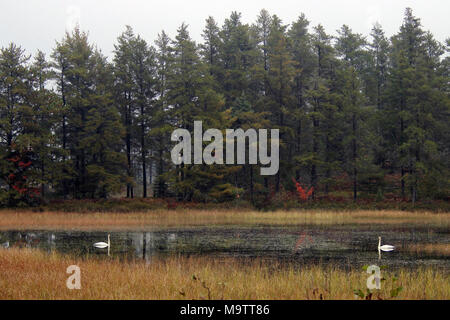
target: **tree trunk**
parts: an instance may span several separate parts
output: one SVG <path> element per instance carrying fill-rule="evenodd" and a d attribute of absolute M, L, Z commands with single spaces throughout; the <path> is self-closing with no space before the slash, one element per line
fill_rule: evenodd
<path fill-rule="evenodd" d="M 357 198 L 357 162 L 356 164 L 357 158 L 357 147 L 356 140 L 357 122 L 355 113 L 353 113 L 352 120 L 352 126 L 353 134 L 352 145 L 353 175 L 353 199 L 356 200 Z"/>
<path fill-rule="evenodd" d="M 142 118 L 141 123 L 141 151 L 142 171 L 142 178 L 143 194 L 143 198 L 147 198 L 147 187 L 146 160 L 146 156 L 145 135 L 145 124 L 143 119 L 144 113 L 143 107 L 141 107 L 141 114 Z"/>
<path fill-rule="evenodd" d="M 253 165 L 249 165 L 250 173 L 250 191 L 251 201 L 253 205 L 254 203 L 254 196 L 253 179 Z"/>

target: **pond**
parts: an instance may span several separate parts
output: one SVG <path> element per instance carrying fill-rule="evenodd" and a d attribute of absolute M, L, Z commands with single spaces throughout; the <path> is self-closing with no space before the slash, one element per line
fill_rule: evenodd
<path fill-rule="evenodd" d="M 376 264 L 389 266 L 394 269 L 402 267 L 414 269 L 423 266 L 435 266 L 450 271 L 450 231 L 447 226 L 431 225 L 415 225 L 376 224 L 372 225 L 350 224 L 336 225 L 299 225 L 273 226 L 269 225 L 247 226 L 204 226 L 168 228 L 154 228 L 143 231 L 100 231 L 16 230 L 0 231 L 0 244 L 2 248 L 23 247 L 39 248 L 48 252 L 55 251 L 85 257 L 107 258 L 116 257 L 129 260 L 142 259 L 149 263 L 155 258 L 173 255 L 190 256 L 232 257 L 245 259 L 259 258 L 269 262 L 273 261 L 292 264 L 300 267 L 313 264 L 332 265 L 341 268 L 359 268 L 364 265 Z M 382 236 L 382 243 L 396 246 L 395 251 L 378 253 L 378 236 Z M 111 240 L 111 247 L 108 257 L 108 249 L 98 249 L 93 246 L 94 242 L 106 241 L 109 233 Z"/>

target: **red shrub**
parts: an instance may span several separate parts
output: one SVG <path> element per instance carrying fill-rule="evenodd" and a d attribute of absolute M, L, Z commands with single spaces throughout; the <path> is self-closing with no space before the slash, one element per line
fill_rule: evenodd
<path fill-rule="evenodd" d="M 308 200 L 312 195 L 314 191 L 314 187 L 312 187 L 307 191 L 293 178 L 292 179 L 296 186 L 297 192 L 298 195 L 301 200 L 304 201 Z"/>

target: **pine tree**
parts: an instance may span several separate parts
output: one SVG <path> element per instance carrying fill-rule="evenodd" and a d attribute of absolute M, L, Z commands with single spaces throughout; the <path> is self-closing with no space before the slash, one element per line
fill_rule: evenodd
<path fill-rule="evenodd" d="M 219 34 L 220 30 L 214 18 L 210 16 L 206 21 L 206 25 L 202 35 L 204 42 L 201 46 L 201 54 L 205 63 L 208 65 L 210 75 L 217 79 L 220 68 L 220 59 L 219 52 L 221 45 L 221 40 Z"/>
<path fill-rule="evenodd" d="M 312 38 L 308 30 L 309 22 L 303 13 L 299 18 L 294 22 L 288 32 L 291 53 L 293 62 L 294 72 L 294 82 L 292 86 L 292 93 L 295 97 L 296 103 L 296 110 L 292 112 L 295 120 L 294 128 L 295 132 L 295 179 L 299 181 L 301 167 L 297 163 L 301 157 L 304 150 L 307 145 L 306 141 L 302 143 L 302 138 L 305 134 L 307 127 L 303 122 L 307 116 L 306 93 L 310 86 L 311 79 L 314 71 L 314 57 L 312 45 Z"/>
<path fill-rule="evenodd" d="M 57 129 L 57 122 L 60 111 L 58 107 L 58 97 L 46 87 L 48 83 L 51 79 L 52 75 L 50 63 L 47 61 L 43 52 L 38 51 L 31 68 L 33 88 L 30 99 L 30 104 L 32 108 L 34 123 L 31 133 L 34 137 L 36 142 L 34 148 L 39 160 L 39 168 L 40 174 L 38 180 L 41 185 L 41 197 L 45 200 L 46 190 L 46 184 L 52 185 L 61 172 L 60 162 L 56 160 L 61 157 L 60 147 L 55 138 L 54 133 Z"/>
<path fill-rule="evenodd" d="M 268 101 L 267 108 L 272 112 L 272 124 L 280 129 L 280 154 L 281 166 L 285 171 L 289 172 L 289 164 L 292 163 L 292 143 L 293 133 L 290 127 L 291 124 L 286 119 L 292 110 L 294 104 L 291 94 L 291 87 L 293 82 L 294 72 L 293 61 L 291 58 L 286 30 L 286 26 L 282 25 L 281 19 L 273 15 L 268 42 L 268 50 L 269 56 L 268 63 L 269 67 L 267 77 Z M 280 189 L 281 177 L 281 170 L 279 170 L 276 176 L 275 190 L 277 193 Z"/>
<path fill-rule="evenodd" d="M 319 169 L 325 166 L 326 178 L 328 179 L 331 174 L 331 168 L 327 165 L 332 163 L 329 150 L 331 149 L 329 135 L 332 126 L 335 122 L 333 109 L 335 109 L 330 92 L 336 61 L 335 53 L 331 43 L 331 37 L 327 35 L 322 25 L 318 25 L 314 30 L 312 41 L 315 59 L 315 67 L 311 86 L 307 93 L 307 97 L 310 102 L 311 107 L 308 113 L 312 125 L 311 140 L 311 152 L 303 156 L 300 160 L 301 164 L 310 166 L 310 183 L 314 190 L 312 196 L 314 200 L 318 187 Z M 324 189 L 327 191 L 327 184 Z M 320 150 L 324 148 L 324 152 Z M 321 156 L 324 153 L 325 157 Z"/>
<path fill-rule="evenodd" d="M 33 125 L 33 118 L 32 110 L 29 103 L 31 89 L 31 76 L 28 64 L 30 56 L 25 55 L 25 51 L 21 47 L 12 43 L 7 47 L 1 48 L 0 54 L 0 151 L 1 158 L 0 160 L 0 179 L 4 180 L 0 201 L 9 205 L 15 205 L 22 201 L 27 201 L 28 188 L 33 184 L 33 175 L 36 156 L 33 150 L 35 142 L 31 133 L 31 129 Z"/>
<path fill-rule="evenodd" d="M 198 45 L 190 38 L 187 25 L 181 25 L 172 41 L 163 30 L 158 36 L 154 48 L 127 26 L 117 39 L 112 64 L 89 40 L 87 34 L 76 28 L 57 42 L 49 62 L 40 50 L 32 60 L 19 45 L 12 44 L 0 50 L 0 205 L 34 204 L 53 198 L 104 198 L 123 194 L 132 199 L 142 187 L 142 197 L 150 196 L 149 182 L 155 197 L 174 197 L 186 201 L 229 201 L 243 194 L 256 206 L 262 207 L 271 201 L 272 191 L 282 191 L 285 186 L 293 189 L 292 178 L 304 184 L 308 178 L 316 199 L 319 191 L 326 195 L 336 190 L 337 185 L 353 193 L 353 199 L 366 194 L 381 196 L 384 190 L 399 188 L 398 193 L 414 202 L 425 199 L 446 199 L 450 190 L 449 111 L 450 39 L 443 45 L 421 27 L 420 20 L 407 8 L 400 31 L 388 40 L 380 24 L 374 24 L 369 40 L 344 25 L 333 38 L 319 25 L 309 32 L 309 22 L 303 14 L 288 27 L 276 16 L 262 9 L 253 25 L 244 24 L 240 13 L 233 11 L 220 28 L 213 17 L 208 17 L 202 35 L 204 42 Z M 203 132 L 210 128 L 225 129 L 280 129 L 280 169 L 275 177 L 259 176 L 260 164 L 172 164 L 170 134 L 177 128 L 187 129 L 192 135 L 194 121 L 203 121 Z M 400 188 L 395 185 L 386 186 L 387 175 L 400 176 Z M 342 183 L 342 177 L 351 177 L 351 189 Z M 210 146 L 206 140 L 201 147 Z"/>
<path fill-rule="evenodd" d="M 126 198 L 134 198 L 134 179 L 133 164 L 132 147 L 134 144 L 135 138 L 133 129 L 135 124 L 135 108 L 134 97 L 132 94 L 133 83 L 130 70 L 131 70 L 131 51 L 132 49 L 130 43 L 134 38 L 134 34 L 132 28 L 127 26 L 125 31 L 119 36 L 115 45 L 114 58 L 114 86 L 115 100 L 118 105 L 122 118 L 122 122 L 126 132 L 125 135 L 125 139 L 127 163 L 127 173 L 128 177 Z"/>
<path fill-rule="evenodd" d="M 55 180 L 55 186 L 59 193 L 61 193 L 65 200 L 69 194 L 72 182 L 72 178 L 70 170 L 70 162 L 68 159 L 69 152 L 68 147 L 68 138 L 67 117 L 69 113 L 69 109 L 67 105 L 67 92 L 68 90 L 67 73 L 69 66 L 69 50 L 67 42 L 64 40 L 68 37 L 66 33 L 66 37 L 61 42 L 57 42 L 55 47 L 51 55 L 52 60 L 50 64 L 53 76 L 57 84 L 57 91 L 59 92 L 60 100 L 59 106 L 57 106 L 58 112 L 54 115 L 60 118 L 60 125 L 56 127 L 57 136 L 56 139 L 60 146 L 60 159 L 56 159 L 60 161 L 61 170 L 59 178 Z"/>
<path fill-rule="evenodd" d="M 389 54 L 391 49 L 390 42 L 387 38 L 380 24 L 376 23 L 373 28 L 371 34 L 372 40 L 369 45 L 369 50 L 370 60 L 368 69 L 369 75 L 369 79 L 367 83 L 367 92 L 366 96 L 369 104 L 377 106 L 372 121 L 373 125 L 372 132 L 372 142 L 376 142 L 371 144 L 375 164 L 386 169 L 390 167 L 388 154 L 386 146 L 386 139 L 388 139 L 385 135 L 385 119 L 382 117 L 385 112 L 387 86 L 388 84 L 389 60 Z"/>
<path fill-rule="evenodd" d="M 103 55 L 96 51 L 92 56 L 94 68 L 94 72 L 93 81 L 95 89 L 92 93 L 89 98 L 94 107 L 88 112 L 84 130 L 86 134 L 84 138 L 80 143 L 82 147 L 89 151 L 89 160 L 86 170 L 88 175 L 86 183 L 90 186 L 91 198 L 100 197 L 105 198 L 122 190 L 122 186 L 126 179 L 126 171 L 124 170 L 126 162 L 126 157 L 123 151 L 123 146 L 116 142 L 121 140 L 124 136 L 125 131 L 120 119 L 120 113 L 114 104 L 113 97 L 113 66 L 108 63 Z"/>
<path fill-rule="evenodd" d="M 193 129 L 194 121 L 201 120 L 203 125 L 203 132 L 209 128 L 222 128 L 227 126 L 227 114 L 223 112 L 224 98 L 214 90 L 214 81 L 209 72 L 207 65 L 202 62 L 196 44 L 190 37 L 186 25 L 182 23 L 172 46 L 172 54 L 173 60 L 168 79 L 168 90 L 167 95 L 168 103 L 171 107 L 171 120 L 175 127 L 187 129 L 193 136 Z M 211 165 L 197 164 L 182 164 L 167 174 L 166 179 L 171 179 L 178 198 L 182 200 L 211 200 L 215 197 L 228 198 L 235 192 L 231 184 L 223 183 L 225 175 L 231 170 L 222 164 Z"/>
<path fill-rule="evenodd" d="M 378 109 L 382 109 L 384 104 L 385 97 L 385 92 L 387 81 L 389 57 L 390 44 L 380 24 L 375 24 L 371 32 L 372 40 L 369 51 L 371 56 L 371 69 L 373 82 L 373 89 L 369 91 L 368 98 L 376 105 Z"/>
<path fill-rule="evenodd" d="M 430 34 L 422 31 L 420 20 L 412 15 L 412 10 L 408 8 L 405 13 L 404 21 L 399 33 L 392 38 L 393 48 L 391 58 L 392 63 L 389 81 L 389 99 L 390 109 L 386 116 L 392 117 L 397 121 L 391 124 L 391 135 L 396 139 L 391 143 L 395 143 L 399 152 L 396 162 L 399 162 L 402 180 L 402 195 L 406 197 L 405 190 L 408 186 L 413 204 L 419 197 L 419 189 L 423 190 L 420 185 L 420 180 L 436 179 L 436 173 L 442 170 L 439 153 L 444 151 L 437 142 L 442 128 L 441 124 L 447 120 L 445 115 L 448 111 L 448 97 L 445 93 L 449 83 L 439 74 L 440 57 L 444 52 L 442 46 L 434 40 Z"/>
<path fill-rule="evenodd" d="M 255 63 L 256 53 L 256 43 L 251 37 L 250 32 L 250 28 L 247 24 L 243 24 L 241 20 L 241 14 L 233 11 L 229 18 L 225 19 L 224 24 L 219 34 L 221 41 L 220 55 L 221 67 L 221 71 L 218 77 L 219 84 L 222 84 L 222 91 L 226 99 L 226 106 L 232 106 L 234 101 L 243 94 L 251 95 L 250 87 L 251 81 L 250 72 Z"/>
<path fill-rule="evenodd" d="M 133 187 L 131 181 L 133 174 L 132 149 L 132 145 L 139 145 L 139 151 L 138 160 L 141 164 L 142 196 L 147 197 L 147 183 L 148 179 L 147 170 L 149 152 L 148 135 L 150 128 L 151 119 L 155 110 L 156 82 L 156 53 L 153 47 L 149 47 L 147 43 L 139 35 L 135 36 L 131 27 L 127 27 L 127 30 L 119 37 L 115 52 L 116 88 L 120 97 L 122 116 L 126 130 L 125 142 L 126 144 L 128 168 L 129 181 L 127 185 L 127 196 L 131 198 L 134 194 Z"/>
<path fill-rule="evenodd" d="M 172 130 L 172 126 L 170 122 L 170 116 L 168 106 L 168 83 L 172 65 L 171 40 L 163 30 L 155 42 L 157 46 L 156 56 L 157 62 L 157 72 L 156 90 L 158 98 L 155 104 L 155 111 L 152 120 L 152 125 L 149 132 L 149 139 L 152 144 L 153 154 L 152 158 L 155 162 L 156 176 L 153 186 L 154 196 L 159 197 L 165 197 L 168 191 L 168 187 L 166 181 L 165 172 L 169 171 L 171 166 L 168 147 L 170 145 L 169 138 Z"/>
<path fill-rule="evenodd" d="M 413 160 L 412 153 L 415 146 L 408 133 L 412 131 L 408 128 L 414 130 L 415 124 L 413 112 L 417 107 L 417 101 L 414 101 L 415 88 L 415 76 L 417 75 L 418 61 L 423 53 L 423 41 L 424 33 L 420 27 L 420 21 L 412 15 L 412 11 L 408 8 L 405 13 L 404 21 L 399 33 L 392 38 L 393 48 L 391 59 L 392 63 L 390 80 L 391 84 L 389 95 L 390 108 L 389 113 L 397 123 L 394 123 L 392 128 L 397 145 L 396 149 L 400 151 L 396 162 L 400 163 L 401 179 L 401 192 L 403 197 L 405 197 L 405 189 L 408 176 L 410 177 L 413 172 Z M 409 170 L 410 175 L 406 175 Z"/>
<path fill-rule="evenodd" d="M 347 123 L 351 123 L 351 127 L 348 131 L 347 139 L 349 139 L 350 149 L 351 168 L 349 171 L 351 172 L 353 188 L 353 199 L 356 200 L 358 193 L 358 163 L 360 159 L 361 137 L 361 123 L 363 108 L 365 98 L 360 92 L 364 92 L 363 87 L 363 80 L 361 76 L 365 67 L 364 62 L 365 54 L 364 50 L 365 40 L 360 34 L 354 34 L 348 26 L 344 25 L 338 32 L 339 36 L 337 39 L 336 48 L 337 52 L 343 58 L 342 73 L 343 81 L 340 88 L 343 99 L 342 110 Z"/>
<path fill-rule="evenodd" d="M 105 58 L 89 44 L 87 34 L 76 28 L 71 34 L 67 33 L 55 52 L 53 56 L 64 62 L 64 72 L 59 69 L 59 76 L 63 78 L 59 89 L 65 103 L 64 118 L 65 135 L 63 137 L 63 143 L 69 152 L 67 167 L 67 171 L 71 179 L 67 182 L 64 175 L 62 179 L 66 190 L 70 186 L 74 198 L 98 197 L 106 197 L 120 189 L 120 185 L 115 182 L 122 180 L 123 172 L 119 168 L 122 161 L 121 156 L 117 154 L 121 145 L 116 143 L 121 139 L 122 126 L 114 118 L 119 116 L 117 111 L 112 105 L 112 86 L 110 79 L 112 79 L 112 68 L 107 63 Z"/>

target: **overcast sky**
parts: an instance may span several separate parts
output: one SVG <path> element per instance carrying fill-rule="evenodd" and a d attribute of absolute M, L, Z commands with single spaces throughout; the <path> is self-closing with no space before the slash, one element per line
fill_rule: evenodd
<path fill-rule="evenodd" d="M 313 25 L 321 23 L 329 33 L 333 34 L 343 24 L 347 24 L 356 32 L 368 35 L 374 22 L 379 21 L 389 36 L 397 32 L 402 22 L 405 7 L 411 7 L 417 17 L 421 18 L 424 29 L 432 32 L 439 41 L 443 42 L 450 34 L 450 0 L 444 0 L 359 0 L 261 0 L 257 1 L 241 0 L 157 0 L 83 0 L 79 1 L 69 0 L 0 0 L 0 48 L 13 41 L 26 49 L 28 53 L 35 53 L 38 48 L 49 54 L 56 41 L 62 38 L 66 29 L 71 28 L 78 23 L 83 30 L 89 31 L 90 41 L 96 44 L 106 55 L 110 56 L 117 37 L 124 29 L 126 24 L 132 26 L 135 31 L 152 44 L 159 32 L 164 29 L 171 37 L 175 35 L 177 27 L 183 22 L 188 23 L 192 39 L 201 41 L 201 34 L 207 17 L 212 15 L 221 26 L 232 11 L 242 12 L 243 23 L 253 23 L 262 7 L 267 9 L 270 14 L 277 14 L 285 24 L 291 23 L 303 12 Z"/>

